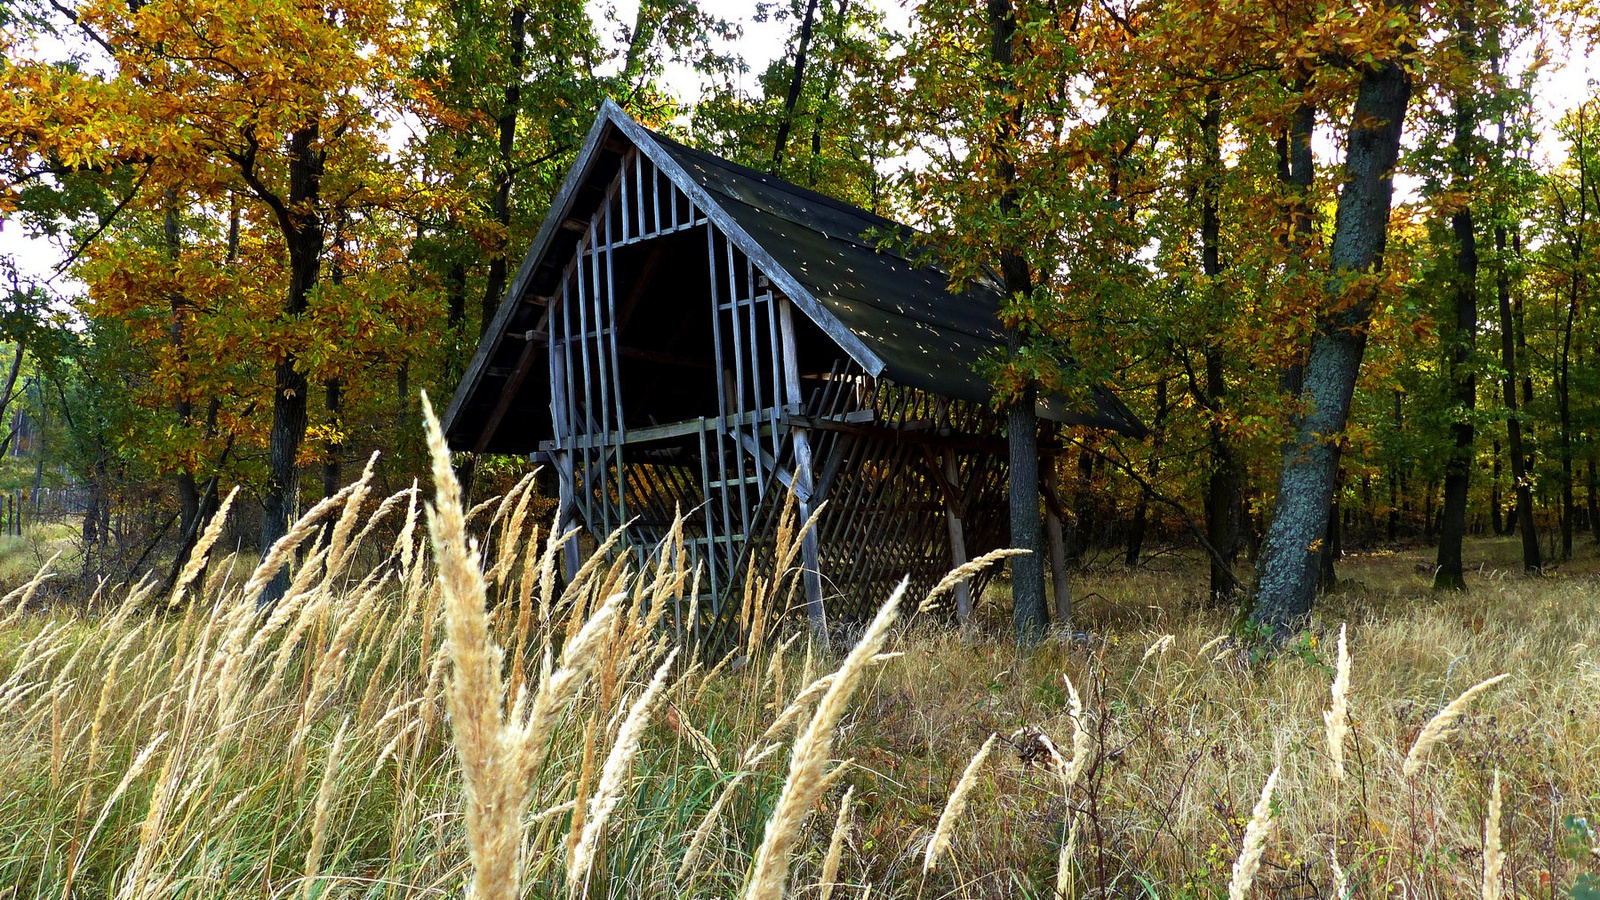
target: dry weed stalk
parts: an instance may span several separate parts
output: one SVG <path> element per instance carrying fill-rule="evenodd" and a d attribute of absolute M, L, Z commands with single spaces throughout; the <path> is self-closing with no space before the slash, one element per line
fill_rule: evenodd
<path fill-rule="evenodd" d="M 1330 840 L 1329 849 L 1329 864 L 1334 887 L 1334 900 L 1348 900 L 1350 895 L 1347 874 L 1339 862 L 1337 854 L 1337 840 Z"/>
<path fill-rule="evenodd" d="M 1470 687 L 1427 722 L 1409 750 L 1402 765 L 1402 773 L 1408 779 L 1414 776 L 1420 767 L 1425 756 L 1432 748 L 1445 740 L 1455 723 L 1477 696 L 1508 677 L 1510 673 L 1502 673 Z"/>
<path fill-rule="evenodd" d="M 453 671 L 446 697 L 466 788 L 466 828 L 474 869 L 469 895 L 474 900 L 497 900 L 518 897 L 521 873 L 518 858 L 524 813 L 530 801 L 533 777 L 542 765 L 550 733 L 562 711 L 586 678 L 600 635 L 611 633 L 619 598 L 608 600 L 571 638 L 564 649 L 561 669 L 553 674 L 547 668 L 530 706 L 519 695 L 509 723 L 505 714 L 505 695 L 500 673 L 501 652 L 489 636 L 485 585 L 476 554 L 469 548 L 459 491 L 439 424 L 424 393 L 423 408 L 437 496 L 427 518 L 439 569 L 438 582 L 445 601 L 446 645 Z"/>
<path fill-rule="evenodd" d="M 922 869 L 924 876 L 933 871 L 940 856 L 948 849 L 955 822 L 964 810 L 967 795 L 976 782 L 977 774 L 999 735 L 992 733 L 970 761 L 948 798 L 929 843 L 925 851 Z"/>
<path fill-rule="evenodd" d="M 789 773 L 773 812 L 767 823 L 745 895 L 746 900 L 780 900 L 786 884 L 791 855 L 800 838 L 801 826 L 806 813 L 816 801 L 826 784 L 826 769 L 831 753 L 835 728 L 867 667 L 872 663 L 896 618 L 909 580 L 902 580 L 841 665 L 806 730 L 796 742 L 791 758 Z"/>
<path fill-rule="evenodd" d="M 925 614 L 935 609 L 940 598 L 952 591 L 960 584 L 974 577 L 990 566 L 1007 558 L 1030 553 L 1027 549 L 1004 548 L 989 552 L 950 571 L 932 588 L 919 605 L 917 610 L 918 614 Z"/>
<path fill-rule="evenodd" d="M 195 544 L 174 586 L 169 606 L 176 607 L 181 604 L 190 585 L 205 567 L 208 561 L 210 550 L 220 536 L 233 502 L 239 491 L 239 487 L 234 487 L 223 501 L 208 523 L 205 530 Z"/>
<path fill-rule="evenodd" d="M 341 754 L 351 721 L 347 716 L 336 734 L 327 755 L 323 776 L 316 795 L 311 830 L 311 842 L 304 860 L 303 896 L 309 900 L 318 875 L 326 840 L 328 818 L 334 802 L 336 780 Z"/>
<path fill-rule="evenodd" d="M 1148 661 L 1154 656 L 1163 656 L 1171 647 L 1175 641 L 1175 636 L 1171 634 L 1166 634 L 1155 640 L 1145 651 L 1140 660 L 1141 664 Z"/>
<path fill-rule="evenodd" d="M 820 900 L 830 900 L 835 886 L 845 840 L 849 828 L 851 804 L 854 787 L 848 788 L 842 798 L 819 879 L 820 893 Z"/>
<path fill-rule="evenodd" d="M 1266 842 L 1273 827 L 1272 800 L 1274 788 L 1279 775 L 1279 769 L 1275 768 L 1267 780 L 1246 828 L 1241 847 L 1241 852 L 1234 865 L 1228 888 L 1229 900 L 1243 900 L 1247 895 L 1260 865 Z"/>
<path fill-rule="evenodd" d="M 1058 856 L 1055 888 L 1057 897 L 1067 900 L 1074 900 L 1074 887 L 1071 877 L 1071 865 L 1076 853 L 1076 847 L 1079 835 L 1079 821 L 1077 815 L 1069 811 L 1068 816 L 1070 821 L 1067 840 L 1060 849 Z"/>
<path fill-rule="evenodd" d="M 1327 739 L 1331 773 L 1335 783 L 1342 782 L 1344 771 L 1344 744 L 1349 728 L 1348 694 L 1351 669 L 1351 662 L 1347 647 L 1346 628 L 1342 623 L 1337 649 L 1336 675 L 1332 685 L 1330 708 L 1323 713 Z"/>
<path fill-rule="evenodd" d="M 1072 722 L 1072 756 L 1062 771 L 1064 790 L 1069 789 L 1074 784 L 1088 762 L 1090 737 L 1083 721 L 1083 704 L 1080 695 L 1070 678 L 1063 673 L 1063 677 L 1069 700 L 1069 715 Z"/>
<path fill-rule="evenodd" d="M 1502 846 L 1501 821 L 1502 801 L 1500 772 L 1497 767 L 1493 773 L 1491 793 L 1485 821 L 1482 894 L 1483 900 L 1500 900 L 1502 893 L 1502 875 L 1505 859 L 1505 854 Z"/>
<path fill-rule="evenodd" d="M 580 838 L 573 851 L 568 873 L 568 887 L 575 891 L 586 881 L 600 837 L 609 816 L 621 798 L 645 727 L 665 684 L 668 673 L 678 654 L 676 648 L 664 660 L 645 690 L 632 706 L 618 733 L 612 749 L 602 769 L 599 784 L 588 804 L 586 820 Z"/>
<path fill-rule="evenodd" d="M 731 800 L 735 791 L 759 764 L 778 749 L 778 745 L 770 745 L 744 760 L 739 770 L 728 781 L 711 807 L 701 819 L 700 823 L 692 835 L 676 874 L 678 882 L 685 882 L 697 864 L 716 822 L 724 809 Z"/>

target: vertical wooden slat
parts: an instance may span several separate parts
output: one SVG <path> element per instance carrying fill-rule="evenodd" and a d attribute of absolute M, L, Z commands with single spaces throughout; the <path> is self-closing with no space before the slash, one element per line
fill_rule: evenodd
<path fill-rule="evenodd" d="M 638 234 L 642 237 L 644 233 L 645 205 L 643 183 L 643 154 L 636 151 L 634 153 L 634 168 L 635 200 L 637 207 L 635 220 L 638 225 Z"/>
<path fill-rule="evenodd" d="M 713 224 L 707 221 L 709 278 L 714 347 L 714 362 L 717 386 L 718 418 L 714 431 L 716 446 L 719 486 L 716 490 L 721 511 L 721 518 L 717 530 L 724 538 L 726 557 L 731 559 L 733 555 L 730 530 L 732 520 L 728 485 L 728 471 L 726 455 L 726 441 L 723 436 L 728 410 L 722 330 L 720 326 L 721 307 L 718 272 L 719 268 L 716 244 L 717 233 Z M 716 552 L 708 540 L 708 556 Z"/>
<path fill-rule="evenodd" d="M 570 279 L 564 275 L 561 287 L 561 320 L 563 333 L 562 348 L 562 365 L 566 371 L 563 381 L 566 392 L 566 433 L 569 443 L 576 435 L 575 392 L 572 352 L 572 337 L 570 291 Z"/>
<path fill-rule="evenodd" d="M 733 242 L 724 238 L 723 244 L 726 251 L 727 263 L 728 304 L 732 335 L 732 351 L 735 369 L 735 389 L 734 414 L 738 417 L 729 432 L 734 428 L 743 428 L 746 409 L 743 333 L 739 316 L 739 303 L 738 274 Z M 744 458 L 746 451 L 735 438 L 732 449 L 738 475 L 738 498 L 740 517 L 740 532 L 748 537 L 751 508 L 746 481 Z"/>
<path fill-rule="evenodd" d="M 630 188 L 628 176 L 629 161 L 638 157 L 637 148 L 629 150 L 622 160 L 617 178 L 607 193 L 606 203 L 607 225 L 606 246 L 611 245 L 613 239 L 610 233 L 610 203 L 613 198 L 619 201 L 620 219 L 620 234 L 618 239 L 625 241 L 630 235 Z"/>
<path fill-rule="evenodd" d="M 598 244 L 603 236 L 608 244 L 611 227 L 611 195 L 591 221 L 590 232 L 592 237 L 589 261 L 589 300 L 593 329 L 589 336 L 594 344 L 595 363 L 599 392 L 597 397 L 591 397 L 591 409 L 598 405 L 599 444 L 594 455 L 598 492 L 596 496 L 605 534 L 609 534 L 617 525 L 612 521 L 609 497 L 609 477 L 607 456 L 612 445 L 610 414 L 610 382 L 606 354 L 604 306 L 601 290 L 601 250 Z"/>
<path fill-rule="evenodd" d="M 778 423 L 788 416 L 782 408 L 790 404 L 789 392 L 784 384 L 783 362 L 784 352 L 778 333 L 776 302 L 772 293 L 769 289 L 760 298 L 766 314 L 767 332 L 771 371 L 772 399 L 770 416 L 772 454 L 779 458 L 783 439 Z"/>
<path fill-rule="evenodd" d="M 575 488 L 572 456 L 570 451 L 558 451 L 555 455 L 558 477 L 558 532 L 565 533 L 579 524 L 575 501 Z M 577 535 L 573 536 L 563 548 L 566 579 L 570 582 L 578 570 L 581 561 Z"/>
<path fill-rule="evenodd" d="M 626 431 L 623 418 L 624 408 L 620 375 L 620 359 L 618 347 L 614 257 L 615 238 L 608 204 L 606 217 L 605 278 L 605 333 L 608 337 L 608 345 L 603 355 L 610 370 L 611 405 L 607 414 L 615 413 L 615 428 L 608 442 L 615 447 L 614 454 L 616 469 L 616 526 L 621 527 L 628 521 L 627 480 L 624 476 L 625 460 L 623 446 L 626 442 Z"/>
<path fill-rule="evenodd" d="M 698 435 L 700 454 L 703 504 L 704 538 L 702 557 L 706 566 L 711 598 L 720 598 L 720 582 L 714 560 L 715 548 L 714 544 L 717 532 L 712 505 L 713 501 L 706 419 L 701 416 Z M 718 612 L 713 602 L 713 608 L 707 611 L 714 619 Z"/>
<path fill-rule="evenodd" d="M 660 233 L 663 229 L 661 206 L 661 183 L 662 177 L 658 168 L 651 162 L 647 162 L 652 186 L 651 193 L 654 215 L 654 233 Z M 672 186 L 669 181 L 668 186 L 670 191 Z"/>

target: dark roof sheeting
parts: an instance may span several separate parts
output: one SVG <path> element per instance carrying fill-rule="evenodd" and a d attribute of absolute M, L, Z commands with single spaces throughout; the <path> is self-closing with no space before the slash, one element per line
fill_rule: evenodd
<path fill-rule="evenodd" d="M 993 389 L 975 369 L 982 356 L 1005 345 L 997 315 L 1003 288 L 991 277 L 974 280 L 960 293 L 951 292 L 949 275 L 932 265 L 918 265 L 895 249 L 878 247 L 878 239 L 899 231 L 898 245 L 908 244 L 914 230 L 868 211 L 687 146 L 652 132 L 651 136 L 780 265 L 797 280 L 884 363 L 886 373 L 893 381 L 954 398 L 987 403 Z M 1094 390 L 1095 411 L 1085 414 L 1069 411 L 1061 401 L 1044 403 L 1040 413 L 1057 421 L 1106 427 L 1131 434 L 1144 433 L 1136 417 L 1107 390 Z"/>
<path fill-rule="evenodd" d="M 530 327 L 537 309 L 525 302 L 534 292 L 549 291 L 577 239 L 558 226 L 562 220 L 594 209 L 616 168 L 615 139 L 631 141 L 698 204 L 713 203 L 708 215 L 759 264 L 767 260 L 782 271 L 768 272 L 793 301 L 866 369 L 900 383 L 953 398 L 987 403 L 992 388 L 975 370 L 981 357 L 1005 345 L 997 315 L 1002 288 L 992 276 L 976 280 L 959 293 L 950 291 L 948 275 L 933 266 L 917 264 L 895 249 L 879 249 L 877 239 L 898 230 L 903 245 L 916 232 L 884 217 L 684 145 L 643 128 L 607 100 L 501 308 L 472 359 L 443 420 L 452 447 L 471 449 L 523 346 L 505 336 Z M 1040 413 L 1054 421 L 1108 428 L 1139 437 L 1145 431 L 1135 416 L 1106 389 L 1093 390 L 1093 410 L 1071 409 L 1058 397 L 1040 403 Z M 485 448 L 490 452 L 523 452 L 535 432 L 549 431 L 542 398 L 518 396 L 508 419 L 522 424 L 499 428 Z M 518 393 L 550 389 L 537 365 Z"/>

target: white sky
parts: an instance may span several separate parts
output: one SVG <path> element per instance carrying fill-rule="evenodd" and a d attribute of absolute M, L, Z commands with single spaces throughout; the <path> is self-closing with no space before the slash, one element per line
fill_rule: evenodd
<path fill-rule="evenodd" d="M 755 22 L 756 0 L 702 0 L 702 9 L 742 25 L 742 37 L 727 47 L 744 58 L 749 70 L 739 77 L 738 87 L 753 92 L 758 74 L 782 51 L 792 23 L 787 20 Z M 1559 155 L 1559 143 L 1555 138 L 1553 124 L 1591 92 L 1590 83 L 1600 72 L 1594 56 L 1583 54 L 1571 62 L 1558 58 L 1552 69 L 1544 74 L 1535 100 L 1545 125 L 1538 152 L 1545 163 Z M 74 293 L 79 287 L 64 276 L 55 276 L 52 270 L 65 257 L 61 248 L 46 240 L 28 237 L 19 222 L 9 219 L 0 220 L 0 255 L 13 258 L 22 274 L 47 281 L 57 295 Z M 639 0 L 587 0 L 591 15 L 602 17 L 610 14 L 618 21 L 632 23 Z M 683 101 L 693 100 L 700 93 L 701 85 L 698 75 L 686 67 L 670 68 L 665 79 Z M 904 31 L 909 21 L 914 0 L 868 0 L 884 12 L 891 27 Z"/>

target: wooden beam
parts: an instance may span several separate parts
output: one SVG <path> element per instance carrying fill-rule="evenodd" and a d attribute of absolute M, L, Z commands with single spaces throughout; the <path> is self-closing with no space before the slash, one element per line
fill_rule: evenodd
<path fill-rule="evenodd" d="M 623 346 L 618 348 L 618 355 L 622 357 L 676 367 L 708 371 L 712 370 L 712 365 L 705 360 L 682 356 L 674 354 L 631 347 Z"/>
<path fill-rule="evenodd" d="M 542 342 L 529 339 L 525 343 L 516 365 L 501 391 L 496 403 L 481 432 L 473 448 L 473 453 L 482 453 L 489 444 L 496 433 L 528 373 L 530 369 L 536 347 L 544 346 Z M 530 331 L 529 335 L 536 334 Z"/>
<path fill-rule="evenodd" d="M 942 462 L 940 483 L 946 492 L 946 523 L 953 568 L 959 568 L 968 562 L 964 523 L 964 502 L 959 485 L 958 461 L 955 452 L 950 448 L 946 447 L 941 450 Z M 957 620 L 963 630 L 971 626 L 973 606 L 969 581 L 963 581 L 956 585 L 954 591 Z"/>
<path fill-rule="evenodd" d="M 616 325 L 619 329 L 627 325 L 650 283 L 664 255 L 665 245 L 657 241 L 640 269 L 635 283 L 618 312 Z"/>
<path fill-rule="evenodd" d="M 1065 514 L 1058 491 L 1059 478 L 1055 459 L 1042 460 L 1041 491 L 1045 498 L 1047 511 L 1045 525 L 1054 596 L 1052 613 L 1053 623 L 1058 626 L 1067 626 L 1071 620 L 1070 574 L 1067 568 L 1067 560 L 1064 518 Z"/>
<path fill-rule="evenodd" d="M 819 523 L 802 535 L 802 578 L 808 622 L 814 636 L 827 647 L 826 612 L 822 592 L 819 535 Z M 792 307 L 787 297 L 773 296 L 781 340 L 781 354 L 785 386 L 784 398 L 791 407 L 798 408 L 802 400 Z M 816 508 L 814 460 L 808 430 L 803 426 L 791 428 L 795 459 L 793 488 L 799 505 L 798 513 L 802 522 L 810 520 Z"/>

